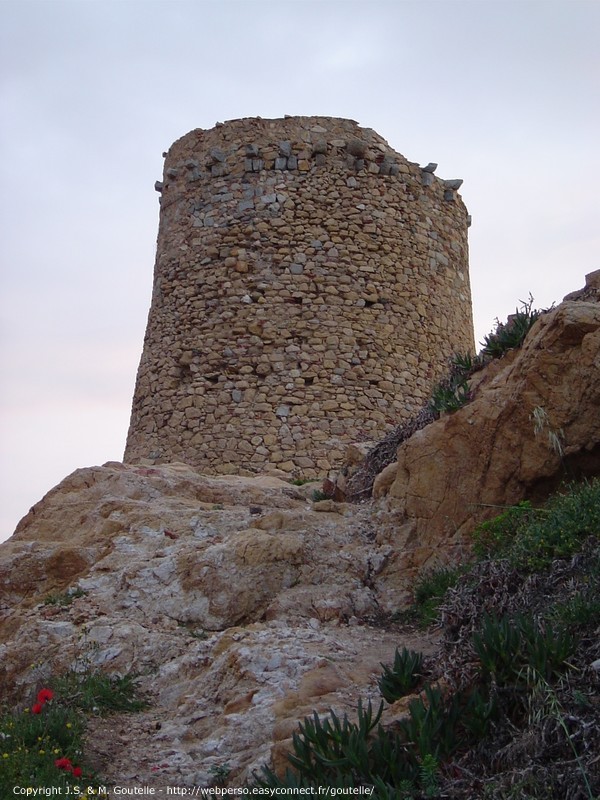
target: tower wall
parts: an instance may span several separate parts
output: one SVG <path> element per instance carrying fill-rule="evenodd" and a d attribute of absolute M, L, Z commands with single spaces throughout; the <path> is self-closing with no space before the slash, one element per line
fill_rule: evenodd
<path fill-rule="evenodd" d="M 472 312 L 468 271 L 467 212 L 455 189 L 394 151 L 380 135 L 349 120 L 315 117 L 293 117 L 274 120 L 254 118 L 231 121 L 209 130 L 195 130 L 175 142 L 166 155 L 161 192 L 161 208 L 152 301 L 136 384 L 125 461 L 183 461 L 212 472 L 260 471 L 268 463 L 296 476 L 317 477 L 339 464 L 347 441 L 378 438 L 420 409 L 453 353 L 473 350 Z"/>

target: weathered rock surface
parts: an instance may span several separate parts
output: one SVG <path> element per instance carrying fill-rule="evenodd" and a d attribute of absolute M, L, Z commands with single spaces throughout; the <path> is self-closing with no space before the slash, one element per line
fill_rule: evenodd
<path fill-rule="evenodd" d="M 398 448 L 398 461 L 384 470 L 376 479 L 373 492 L 376 498 L 385 498 L 386 507 L 396 510 L 404 521 L 404 534 L 418 542 L 420 548 L 447 555 L 479 521 L 499 513 L 499 508 L 526 498 L 543 498 L 563 480 L 600 473 L 600 306 L 588 291 L 583 300 L 563 302 L 559 307 L 541 316 L 528 335 L 522 348 L 493 363 L 473 379 L 474 400 L 457 412 L 445 416 L 414 434 Z"/>
<path fill-rule="evenodd" d="M 89 745 L 94 761 L 107 780 L 149 782 L 154 786 L 208 784 L 211 769 L 227 763 L 237 784 L 270 758 L 281 766 L 296 723 L 314 710 L 353 710 L 359 697 L 376 699 L 380 662 L 391 662 L 397 644 L 411 644 L 394 633 L 365 624 L 382 609 L 396 610 L 408 593 L 406 579 L 382 594 L 377 587 L 391 549 L 381 529 L 377 534 L 368 510 L 328 502 L 313 505 L 305 498 L 311 487 L 297 488 L 276 478 L 206 477 L 181 464 L 148 468 L 111 464 L 77 471 L 52 490 L 21 522 L 14 536 L 0 548 L 0 676 L 8 701 L 26 701 L 49 676 L 85 662 L 115 672 L 142 671 L 152 702 L 152 710 L 117 720 L 94 721 Z M 66 606 L 44 604 L 45 597 L 77 588 L 86 592 Z"/>

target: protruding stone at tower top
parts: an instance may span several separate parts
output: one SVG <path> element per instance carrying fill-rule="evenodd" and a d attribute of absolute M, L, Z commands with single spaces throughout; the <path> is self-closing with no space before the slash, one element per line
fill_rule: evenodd
<path fill-rule="evenodd" d="M 349 120 L 319 117 L 290 117 L 274 120 L 254 118 L 229 121 L 210 130 L 195 130 L 178 140 L 167 153 L 162 181 L 156 186 L 162 197 L 152 302 L 135 391 L 125 461 L 183 461 L 211 472 L 262 471 L 268 463 L 298 477 L 319 477 L 340 463 L 345 443 L 359 439 L 376 439 L 420 409 L 435 382 L 446 373 L 449 356 L 474 349 L 468 265 L 467 212 L 456 190 L 460 182 L 437 179 L 433 163 L 422 169 L 391 149 L 379 135 Z"/>

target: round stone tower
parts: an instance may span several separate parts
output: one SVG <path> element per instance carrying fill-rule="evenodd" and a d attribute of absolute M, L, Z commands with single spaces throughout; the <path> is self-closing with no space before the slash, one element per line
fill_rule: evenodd
<path fill-rule="evenodd" d="M 394 151 L 380 135 L 349 120 L 319 117 L 288 117 L 274 120 L 253 118 L 229 121 L 210 130 L 195 130 L 178 140 L 166 154 L 163 181 L 155 185 L 162 197 L 152 302 L 134 396 L 125 460 L 158 463 L 181 460 L 211 473 L 256 472 L 271 464 L 296 477 L 319 477 L 340 463 L 346 442 L 378 438 L 422 408 L 434 384 L 446 373 L 449 356 L 474 349 L 468 264 L 467 211 L 456 191 L 461 182 L 437 179 L 434 164 L 421 168 Z"/>

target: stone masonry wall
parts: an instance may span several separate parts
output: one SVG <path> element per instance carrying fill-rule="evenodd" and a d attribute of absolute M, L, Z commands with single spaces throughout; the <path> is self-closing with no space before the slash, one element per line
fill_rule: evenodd
<path fill-rule="evenodd" d="M 269 463 L 296 477 L 319 477 L 340 463 L 345 443 L 360 439 L 375 439 L 415 413 L 428 398 L 432 385 L 445 373 L 450 355 L 474 349 L 468 264 L 467 211 L 455 190 L 461 181 L 442 181 L 433 174 L 434 164 L 422 169 L 394 151 L 379 135 L 348 120 L 319 117 L 289 117 L 273 120 L 253 118 L 230 121 L 209 130 L 195 130 L 176 141 L 166 155 L 163 180 L 155 186 L 162 196 L 152 303 L 135 392 L 125 460 L 159 463 L 180 460 L 213 473 L 260 471 Z"/>

